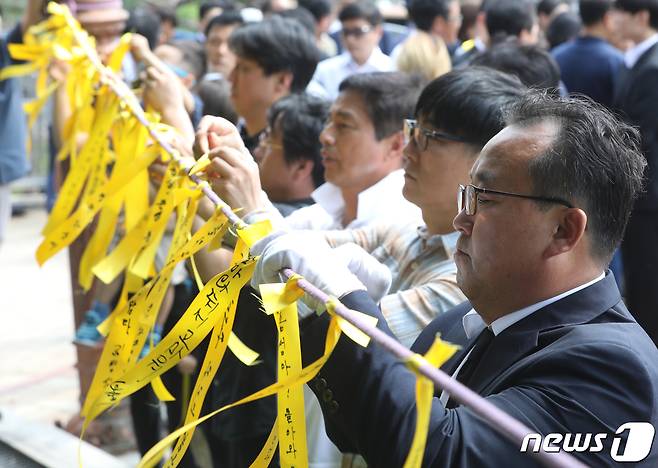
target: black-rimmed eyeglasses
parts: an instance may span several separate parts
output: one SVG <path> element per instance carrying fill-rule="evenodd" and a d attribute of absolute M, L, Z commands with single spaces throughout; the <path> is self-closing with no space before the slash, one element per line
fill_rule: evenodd
<path fill-rule="evenodd" d="M 466 186 L 459 185 L 458 198 L 458 213 L 461 213 L 463 209 L 467 215 L 472 216 L 477 212 L 478 196 L 480 193 L 513 197 L 527 199 L 549 203 L 553 203 L 563 205 L 569 208 L 575 207 L 570 203 L 562 199 L 557 198 L 536 196 L 505 192 L 487 189 L 479 187 L 470 184 Z"/>
<path fill-rule="evenodd" d="M 426 129 L 418 125 L 417 121 L 413 119 L 405 119 L 404 122 L 403 129 L 405 145 L 413 140 L 419 151 L 425 151 L 427 148 L 429 139 L 453 141 L 453 142 L 468 143 L 467 139 L 457 136 L 448 134 L 434 130 Z"/>

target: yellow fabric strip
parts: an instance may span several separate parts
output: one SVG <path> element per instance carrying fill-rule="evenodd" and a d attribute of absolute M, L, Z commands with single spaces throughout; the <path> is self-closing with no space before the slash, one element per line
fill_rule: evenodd
<path fill-rule="evenodd" d="M 86 416 L 90 421 L 103 411 L 119 403 L 122 399 L 138 390 L 155 378 L 171 368 L 199 344 L 216 324 L 225 323 L 231 308 L 235 306 L 237 296 L 242 285 L 249 276 L 252 272 L 255 264 L 254 259 L 249 259 L 236 265 L 233 272 L 228 270 L 219 274 L 212 278 L 201 293 L 196 297 L 178 322 L 156 347 L 125 374 L 110 381 L 90 407 Z M 223 338 L 225 348 L 228 335 L 227 331 L 223 336 L 218 334 L 218 339 Z M 188 414 L 198 411 L 191 402 Z M 114 323 L 120 323 L 118 316 Z M 111 332 L 108 340 L 112 338 Z"/>
<path fill-rule="evenodd" d="M 240 272 L 237 267 L 243 262 L 242 258 L 248 257 L 248 248 L 241 239 L 238 239 L 230 267 L 227 271 L 217 279 L 217 283 L 223 281 L 235 288 L 230 294 L 218 288 L 210 288 L 210 293 L 206 292 L 207 300 L 215 302 L 220 301 L 218 294 L 223 292 L 228 295 L 223 299 L 227 306 L 221 319 L 217 322 L 213 329 L 211 340 L 190 400 L 184 424 L 190 423 L 199 417 L 199 412 L 202 407 L 205 396 L 220 365 L 226 350 L 233 325 L 240 289 L 249 281 L 255 263 L 253 261 L 251 271 Z M 170 457 L 164 468 L 177 466 L 192 440 L 194 430 L 190 430 L 179 439 L 173 449 Z"/>
<path fill-rule="evenodd" d="M 207 153 L 200 158 L 199 158 L 189 171 L 189 175 L 191 176 L 203 171 L 205 168 L 209 166 L 211 162 L 209 158 Z"/>
<path fill-rule="evenodd" d="M 234 332 L 231 332 L 229 336 L 228 346 L 232 353 L 244 364 L 248 366 L 252 366 L 259 363 L 261 361 L 258 361 L 259 354 L 245 344 L 236 336 Z"/>
<path fill-rule="evenodd" d="M 170 163 L 155 200 L 148 214 L 148 224 L 134 262 L 130 269 L 131 272 L 143 278 L 149 277 L 152 269 L 156 253 L 170 217 L 175 207 L 175 200 L 174 193 L 178 188 L 179 182 L 176 178 L 177 169 L 175 163 Z"/>
<path fill-rule="evenodd" d="M 115 97 L 104 94 L 98 97 L 98 108 L 103 110 L 95 118 L 90 135 L 84 145 L 78 158 L 72 163 L 68 174 L 63 183 L 43 232 L 46 237 L 64 222 L 75 206 L 92 166 L 92 162 L 107 145 L 107 135 L 116 115 L 118 102 Z M 76 146 L 75 141 L 71 147 Z"/>
<path fill-rule="evenodd" d="M 356 343 L 363 347 L 367 347 L 370 341 L 370 337 L 346 320 L 335 314 L 335 308 L 340 302 L 335 298 L 331 297 L 326 304 L 327 310 L 332 316 L 336 316 L 337 320 L 342 332 L 346 334 L 351 339 Z M 367 323 L 372 326 L 376 326 L 378 320 L 374 317 L 355 310 L 350 309 L 353 314 L 358 316 Z"/>
<path fill-rule="evenodd" d="M 30 74 L 38 70 L 41 66 L 37 63 L 27 63 L 25 64 L 13 65 L 3 68 L 0 72 L 0 81 L 7 79 L 12 78 L 23 76 Z"/>
<path fill-rule="evenodd" d="M 415 433 L 409 453 L 405 461 L 404 468 L 421 468 L 427 439 L 432 400 L 434 393 L 434 386 L 432 381 L 418 373 L 419 363 L 423 362 L 428 363 L 432 366 L 439 367 L 445 363 L 460 347 L 443 341 L 437 336 L 424 358 L 417 354 L 414 354 L 407 364 L 417 375 L 416 390 L 416 402 L 417 416 Z"/>
<path fill-rule="evenodd" d="M 150 383 L 152 388 L 155 394 L 159 401 L 174 401 L 175 397 L 170 393 L 162 381 L 160 376 L 156 376 Z"/>
<path fill-rule="evenodd" d="M 273 459 L 278 443 L 278 420 L 275 419 L 272 429 L 263 447 L 255 460 L 251 463 L 250 468 L 268 468 L 272 459 Z"/>
<path fill-rule="evenodd" d="M 167 447 L 173 443 L 179 437 L 198 425 L 218 414 L 231 408 L 272 395 L 295 385 L 299 385 L 304 384 L 313 378 L 327 361 L 336 345 L 340 336 L 340 329 L 334 316 L 330 323 L 325 343 L 325 351 L 322 357 L 321 357 L 306 367 L 297 375 L 291 376 L 275 383 L 231 404 L 225 406 L 214 411 L 203 417 L 183 426 L 172 433 L 159 442 L 148 451 L 143 457 L 138 466 L 140 468 L 150 466 L 157 458 L 162 449 Z"/>
<path fill-rule="evenodd" d="M 269 220 L 264 220 L 257 223 L 252 224 L 241 227 L 237 229 L 237 233 L 240 238 L 250 247 L 254 245 L 258 241 L 268 235 L 272 230 L 272 226 Z"/>
<path fill-rule="evenodd" d="M 93 280 L 92 266 L 105 256 L 114 236 L 120 209 L 122 202 L 122 198 L 115 195 L 102 210 L 92 237 L 86 247 L 81 258 L 79 266 L 78 279 L 80 285 L 86 291 L 90 290 Z"/>
<path fill-rule="evenodd" d="M 277 393 L 277 411 L 280 465 L 285 468 L 308 465 L 308 458 L 303 389 L 302 384 L 296 384 Z M 281 381 L 290 376 L 297 375 L 301 372 L 302 366 L 298 319 L 296 302 L 293 302 L 273 313 L 278 329 L 278 380 Z M 284 294 L 285 284 L 280 284 L 279 293 Z M 265 309 L 269 307 L 264 303 Z"/>
<path fill-rule="evenodd" d="M 82 410 L 83 416 L 87 416 L 93 403 L 100 394 L 112 381 L 116 380 L 128 363 L 129 348 L 135 348 L 139 342 L 131 342 L 129 347 L 125 343 L 125 336 L 129 334 L 132 315 L 146 299 L 148 293 L 154 288 L 160 277 L 156 277 L 137 291 L 122 309 L 113 312 L 114 319 L 93 380 Z M 198 251 L 223 228 L 226 223 L 226 217 L 218 210 L 194 235 L 186 244 L 171 255 L 160 273 L 162 275 L 173 270 L 174 266 L 180 261 L 184 260 Z M 133 287 L 139 279 L 128 272 L 124 289 Z M 190 209 L 187 214 L 191 218 L 194 214 Z"/>

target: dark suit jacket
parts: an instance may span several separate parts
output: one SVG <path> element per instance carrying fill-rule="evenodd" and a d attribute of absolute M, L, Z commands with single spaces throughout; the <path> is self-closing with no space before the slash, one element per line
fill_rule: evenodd
<path fill-rule="evenodd" d="M 470 386 L 489 401 L 539 433 L 608 433 L 603 452 L 577 454 L 590 466 L 614 465 L 609 453 L 613 435 L 620 425 L 627 422 L 648 421 L 658 427 L 658 350 L 623 305 L 613 275 L 609 273 L 605 279 L 534 313 L 513 325 L 497 336 L 475 372 Z M 372 467 L 402 467 L 411 443 L 415 426 L 415 377 L 402 363 L 373 343 L 364 349 L 342 336 L 336 349 L 317 377 L 309 384 L 320 400 L 329 435 L 341 450 L 361 453 Z M 469 467 L 532 466 L 535 461 L 485 423 L 465 406 L 446 411 L 436 397 L 433 403 L 424 465 Z M 444 366 L 451 373 L 467 351 L 468 345 L 461 327 L 461 317 L 471 307 L 466 303 L 434 320 L 419 337 L 414 347 L 420 353 L 427 349 L 436 331 L 443 330 L 445 338 L 467 344 L 459 355 Z M 323 315 L 304 325 L 302 349 L 307 361 L 319 354 L 328 320 Z M 390 333 L 378 308 L 363 292 L 355 292 L 341 299 L 346 306 L 378 317 L 380 328 Z M 658 466 L 658 444 L 654 443 L 651 453 L 639 466 Z"/>
<path fill-rule="evenodd" d="M 618 84 L 615 94 L 614 107 L 620 111 L 629 122 L 640 127 L 642 138 L 642 148 L 648 163 L 646 174 L 647 180 L 646 193 L 636 202 L 636 209 L 642 211 L 658 211 L 658 43 L 641 56 L 633 68 L 629 70 L 623 67 L 618 80 Z"/>

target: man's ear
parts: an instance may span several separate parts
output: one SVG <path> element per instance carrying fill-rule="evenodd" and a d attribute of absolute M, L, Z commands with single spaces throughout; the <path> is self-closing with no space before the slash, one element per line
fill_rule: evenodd
<path fill-rule="evenodd" d="M 292 176 L 293 180 L 302 180 L 310 177 L 312 172 L 314 168 L 314 162 L 308 159 L 299 159 L 293 163 L 289 166 L 292 172 Z"/>
<path fill-rule="evenodd" d="M 446 19 L 439 15 L 437 15 L 434 20 L 431 27 L 431 30 L 434 35 L 440 36 L 446 29 Z"/>
<path fill-rule="evenodd" d="M 401 160 L 404 147 L 405 147 L 404 136 L 402 131 L 399 131 L 386 138 L 388 143 L 389 147 L 388 157 Z"/>
<path fill-rule="evenodd" d="M 380 24 L 375 27 L 375 33 L 377 34 L 379 41 L 382 38 L 384 30 L 383 31 L 383 26 Z"/>
<path fill-rule="evenodd" d="M 277 72 L 276 75 L 275 90 L 279 96 L 284 96 L 290 93 L 293 79 L 293 75 L 292 72 L 287 71 Z"/>
<path fill-rule="evenodd" d="M 587 227 L 587 216 L 585 212 L 578 208 L 566 208 L 559 213 L 555 230 L 553 234 L 552 240 L 545 252 L 545 257 L 547 258 L 571 251 L 583 240 Z"/>
<path fill-rule="evenodd" d="M 642 10 L 635 13 L 635 14 L 640 22 L 643 26 L 648 27 L 650 26 L 650 14 L 648 10 Z"/>

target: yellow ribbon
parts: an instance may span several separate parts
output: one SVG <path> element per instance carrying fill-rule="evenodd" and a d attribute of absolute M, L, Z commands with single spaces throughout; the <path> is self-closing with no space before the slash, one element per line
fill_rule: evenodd
<path fill-rule="evenodd" d="M 417 413 L 415 433 L 409 453 L 405 461 L 404 468 L 421 468 L 427 439 L 432 400 L 434 393 L 434 386 L 433 382 L 419 373 L 418 370 L 421 364 L 428 364 L 435 367 L 439 367 L 445 363 L 460 347 L 443 341 L 442 341 L 438 335 L 424 357 L 417 354 L 412 355 L 407 362 L 407 366 L 417 375 L 416 388 L 416 405 Z"/>

